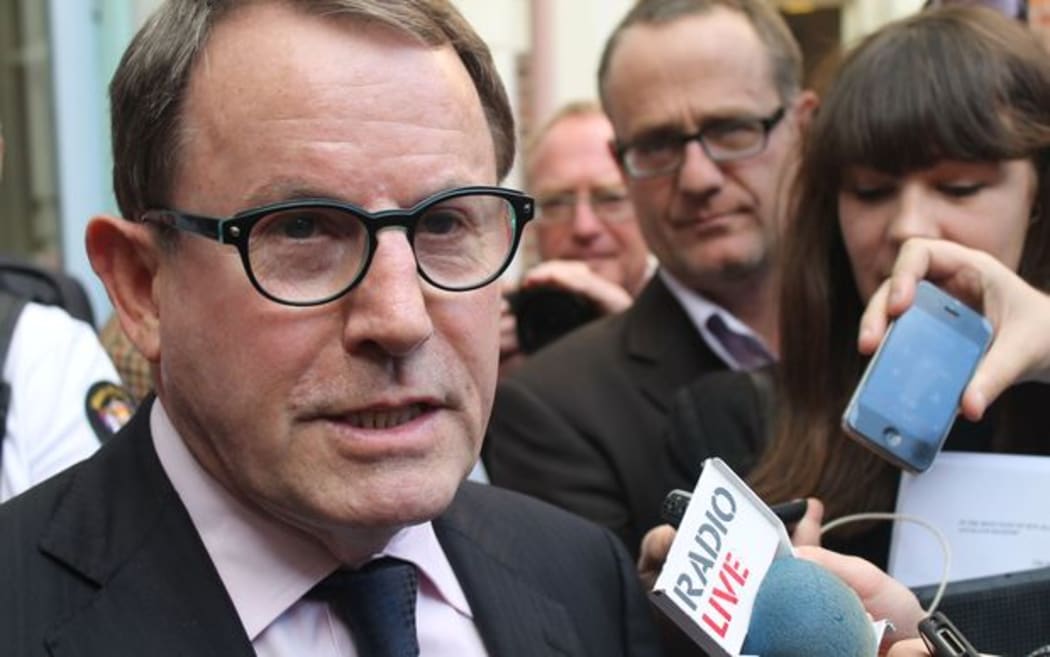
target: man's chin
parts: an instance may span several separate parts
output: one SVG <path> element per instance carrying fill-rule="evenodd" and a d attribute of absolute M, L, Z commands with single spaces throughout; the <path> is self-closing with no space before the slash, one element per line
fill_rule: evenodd
<path fill-rule="evenodd" d="M 760 254 L 750 254 L 746 256 L 734 257 L 726 257 L 723 253 L 721 259 L 707 258 L 692 258 L 692 262 L 703 262 L 703 266 L 693 266 L 687 267 L 687 278 L 683 277 L 683 282 L 697 290 L 703 290 L 727 284 L 744 283 L 762 276 L 769 269 L 767 259 Z"/>
<path fill-rule="evenodd" d="M 429 468 L 423 472 L 407 473 L 396 481 L 379 486 L 370 492 L 366 505 L 355 510 L 355 518 L 348 518 L 347 522 L 373 528 L 406 526 L 429 521 L 443 514 L 451 503 L 464 477 L 448 473 L 439 473 L 440 468 Z"/>
<path fill-rule="evenodd" d="M 343 562 L 352 563 L 362 560 L 381 550 L 395 534 L 405 528 L 431 521 L 442 515 L 451 503 L 456 488 L 448 489 L 433 486 L 426 490 L 417 490 L 405 495 L 405 491 L 392 491 L 390 495 L 365 506 L 339 510 L 328 509 L 315 525 L 303 528 Z"/>

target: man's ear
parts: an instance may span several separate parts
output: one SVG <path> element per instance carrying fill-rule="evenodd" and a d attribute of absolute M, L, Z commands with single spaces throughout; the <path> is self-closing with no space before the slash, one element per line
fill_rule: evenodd
<path fill-rule="evenodd" d="M 103 282 L 123 330 L 142 355 L 151 362 L 157 362 L 160 356 L 159 315 L 154 290 L 161 257 L 160 248 L 147 226 L 118 217 L 102 215 L 93 217 L 86 229 L 86 248 L 93 269 Z"/>
<path fill-rule="evenodd" d="M 820 103 L 818 95 L 811 90 L 803 90 L 797 95 L 793 101 L 794 109 L 794 118 L 799 135 L 804 135 L 806 132 Z"/>

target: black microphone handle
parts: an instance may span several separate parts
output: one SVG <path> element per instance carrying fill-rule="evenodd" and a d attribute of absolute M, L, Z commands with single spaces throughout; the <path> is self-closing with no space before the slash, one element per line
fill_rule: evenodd
<path fill-rule="evenodd" d="M 661 506 L 661 518 L 676 528 L 679 525 L 692 496 L 690 492 L 679 489 L 674 489 L 667 494 Z M 807 509 L 807 499 L 796 499 L 781 504 L 773 505 L 770 510 L 787 526 L 796 523 L 804 516 Z"/>

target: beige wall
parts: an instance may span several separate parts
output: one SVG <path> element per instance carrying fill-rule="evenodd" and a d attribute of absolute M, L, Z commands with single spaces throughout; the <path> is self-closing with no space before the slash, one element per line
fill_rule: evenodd
<path fill-rule="evenodd" d="M 541 117 L 570 100 L 597 97 L 596 72 L 601 51 L 608 35 L 635 0 L 487 0 L 493 14 L 500 14 L 499 5 L 526 3 L 534 17 L 539 16 L 545 23 L 532 38 L 531 42 L 546 48 L 553 63 L 536 72 L 547 71 L 547 78 L 533 81 L 538 96 L 535 107 Z M 843 9 L 843 41 L 847 44 L 891 20 L 917 11 L 924 0 L 781 0 L 778 5 L 798 11 L 811 7 L 840 5 Z M 457 0 L 457 4 L 462 7 L 483 1 Z M 512 12 L 506 15 L 521 16 Z"/>
<path fill-rule="evenodd" d="M 843 9 L 843 43 L 848 46 L 886 22 L 917 12 L 924 3 L 924 0 L 855 0 L 845 3 Z"/>
<path fill-rule="evenodd" d="M 492 52 L 494 60 L 506 87 L 516 114 L 520 116 L 521 108 L 517 106 L 520 95 L 517 71 L 519 58 L 529 50 L 529 0 L 456 0 L 455 4 L 487 42 Z M 513 187 L 521 187 L 519 167 L 516 163 L 504 184 Z"/>

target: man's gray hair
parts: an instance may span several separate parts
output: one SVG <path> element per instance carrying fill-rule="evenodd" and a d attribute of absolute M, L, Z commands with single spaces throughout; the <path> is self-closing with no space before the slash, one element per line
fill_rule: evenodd
<path fill-rule="evenodd" d="M 381 24 L 412 36 L 428 46 L 450 45 L 456 52 L 473 81 L 485 113 L 494 144 L 498 175 L 501 180 L 511 168 L 515 147 L 515 131 L 510 104 L 486 44 L 448 0 L 167 0 L 138 32 L 127 49 L 110 84 L 114 190 L 122 215 L 134 219 L 150 208 L 167 207 L 180 154 L 182 113 L 190 74 L 216 24 L 237 8 L 261 2 L 281 3 L 307 14 L 328 17 L 347 17 Z"/>

